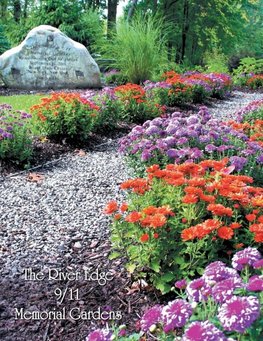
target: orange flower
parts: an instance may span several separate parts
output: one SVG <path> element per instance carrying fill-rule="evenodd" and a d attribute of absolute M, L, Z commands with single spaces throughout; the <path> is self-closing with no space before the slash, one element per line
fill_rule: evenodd
<path fill-rule="evenodd" d="M 237 243 L 239 244 L 235 244 L 234 246 L 236 249 L 240 249 L 243 248 L 244 244 L 242 243 Z"/>
<path fill-rule="evenodd" d="M 182 218 L 182 223 L 187 223 L 189 221 L 185 218 Z"/>
<path fill-rule="evenodd" d="M 142 210 L 142 213 L 145 213 L 147 215 L 151 215 L 156 213 L 157 208 L 154 206 L 149 206 L 145 208 Z"/>
<path fill-rule="evenodd" d="M 252 224 L 249 228 L 250 231 L 252 232 L 259 233 L 263 233 L 263 223 L 258 223 L 260 224 Z"/>
<path fill-rule="evenodd" d="M 189 227 L 191 228 L 185 229 L 183 230 L 181 234 L 181 237 L 183 241 L 187 241 L 192 240 L 197 237 L 196 236 L 195 229 L 193 227 Z"/>
<path fill-rule="evenodd" d="M 148 241 L 149 239 L 149 235 L 148 234 L 144 234 L 140 237 L 140 241 L 143 242 L 143 243 Z"/>
<path fill-rule="evenodd" d="M 226 226 L 222 226 L 224 227 L 220 227 L 217 232 L 218 236 L 222 239 L 228 240 L 231 239 L 234 234 L 233 230 L 230 228 Z"/>
<path fill-rule="evenodd" d="M 111 201 L 105 206 L 107 207 L 105 207 L 103 212 L 106 214 L 111 214 L 117 211 L 118 210 L 118 206 L 116 201 Z"/>
<path fill-rule="evenodd" d="M 216 199 L 215 196 L 202 194 L 199 196 L 200 200 L 206 201 L 204 202 L 214 203 Z"/>
<path fill-rule="evenodd" d="M 185 195 L 182 199 L 182 202 L 186 204 L 194 204 L 198 202 L 198 197 L 196 195 L 190 194 Z"/>
<path fill-rule="evenodd" d="M 160 213 L 160 214 L 173 216 L 175 215 L 171 209 L 169 205 L 165 205 L 167 206 L 158 207 L 156 211 L 156 213 Z"/>
<path fill-rule="evenodd" d="M 233 223 L 228 226 L 233 229 L 237 229 L 237 228 L 241 227 L 241 224 L 240 224 L 236 222 Z"/>
<path fill-rule="evenodd" d="M 120 220 L 122 216 L 120 213 L 118 213 L 114 215 L 114 220 Z"/>
<path fill-rule="evenodd" d="M 233 212 L 231 208 L 228 208 L 220 204 L 210 204 L 207 206 L 207 210 L 210 211 L 214 214 L 218 216 L 223 216 L 225 215 L 231 217 L 233 214 Z"/>
<path fill-rule="evenodd" d="M 160 214 L 156 214 L 152 216 L 151 222 L 151 226 L 154 228 L 161 227 L 165 225 L 167 221 L 166 217 L 164 216 L 166 215 Z"/>
<path fill-rule="evenodd" d="M 263 215 L 259 216 L 257 220 L 259 223 L 263 223 Z"/>
<path fill-rule="evenodd" d="M 263 242 L 263 233 L 256 233 L 254 237 L 254 239 L 255 241 L 261 243 L 259 242 Z"/>
<path fill-rule="evenodd" d="M 127 211 L 128 207 L 128 204 L 126 203 L 122 203 L 120 207 L 120 211 L 123 212 Z"/>
<path fill-rule="evenodd" d="M 249 214 L 245 216 L 248 221 L 251 222 L 255 220 L 256 219 L 256 215 L 254 214 Z"/>
<path fill-rule="evenodd" d="M 134 211 L 132 212 L 126 216 L 125 221 L 132 223 L 136 223 L 136 222 L 140 221 L 141 217 L 141 213 L 137 212 L 138 211 Z"/>
<path fill-rule="evenodd" d="M 159 238 L 159 234 L 158 233 L 154 233 L 153 236 L 156 240 L 157 239 Z"/>

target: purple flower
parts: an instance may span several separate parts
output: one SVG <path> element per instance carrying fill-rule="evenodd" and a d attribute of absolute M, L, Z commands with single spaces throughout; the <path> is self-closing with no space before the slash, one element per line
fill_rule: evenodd
<path fill-rule="evenodd" d="M 176 158 L 178 155 L 178 151 L 175 149 L 169 149 L 167 152 L 167 156 L 170 158 Z"/>
<path fill-rule="evenodd" d="M 88 337 L 87 336 L 86 341 L 110 341 L 113 334 L 111 331 L 104 329 L 100 329 L 102 330 L 96 330 L 90 333 Z"/>
<path fill-rule="evenodd" d="M 256 297 L 252 296 L 248 296 L 241 297 L 233 296 L 231 299 L 218 308 L 218 318 L 225 330 L 230 331 L 235 331 L 239 333 L 244 333 L 246 329 L 250 327 L 253 323 L 260 315 L 260 305 L 259 301 Z"/>
<path fill-rule="evenodd" d="M 240 271 L 247 265 L 253 265 L 254 262 L 260 259 L 261 259 L 261 255 L 259 251 L 255 248 L 249 247 L 245 249 L 238 252 L 233 256 L 232 260 L 232 264 L 233 268 L 238 270 Z"/>
<path fill-rule="evenodd" d="M 142 317 L 140 322 L 141 330 L 145 332 L 149 330 L 149 329 L 152 325 L 157 323 L 161 320 L 161 316 L 162 308 L 160 305 L 156 305 L 146 311 Z"/>
<path fill-rule="evenodd" d="M 185 331 L 185 332 L 182 338 L 182 341 L 227 341 L 227 339 L 225 335 L 209 321 L 203 321 L 201 322 L 198 321 L 191 323 Z"/>
<path fill-rule="evenodd" d="M 199 277 L 201 278 L 192 281 L 187 285 L 186 290 L 187 295 L 189 300 L 197 302 L 199 302 L 203 300 L 206 301 L 208 297 L 211 293 L 211 288 L 209 284 L 207 283 L 203 277 Z"/>
<path fill-rule="evenodd" d="M 205 146 L 205 151 L 209 153 L 211 153 L 217 150 L 217 147 L 216 146 L 212 144 L 209 144 Z"/>
<path fill-rule="evenodd" d="M 231 156 L 233 157 L 230 157 L 230 164 L 234 166 L 235 166 L 235 170 L 239 172 L 240 171 L 242 170 L 247 163 L 248 161 L 248 159 L 244 157 L 235 156 Z"/>
<path fill-rule="evenodd" d="M 220 261 L 216 261 L 216 262 L 211 263 L 206 267 L 204 272 L 203 277 L 207 282 L 216 283 L 232 277 L 237 277 L 238 275 L 237 271 L 231 268 L 227 267 L 224 263 Z"/>
<path fill-rule="evenodd" d="M 263 268 L 263 259 L 261 259 L 256 261 L 255 261 L 252 265 L 254 269 L 259 269 Z"/>
<path fill-rule="evenodd" d="M 148 161 L 151 157 L 152 156 L 150 151 L 146 149 L 144 150 L 143 151 L 141 157 L 142 161 Z"/>
<path fill-rule="evenodd" d="M 231 277 L 215 284 L 215 285 L 212 289 L 212 296 L 214 300 L 218 303 L 223 303 L 232 297 L 233 294 L 236 288 L 244 288 L 245 286 L 240 277 Z"/>
<path fill-rule="evenodd" d="M 178 145 L 187 143 L 188 141 L 189 140 L 185 137 L 182 137 L 178 139 L 177 142 Z"/>
<path fill-rule="evenodd" d="M 262 165 L 263 163 L 263 153 L 261 154 L 256 158 L 256 162 L 260 165 Z"/>
<path fill-rule="evenodd" d="M 173 301 L 168 303 L 168 305 L 164 306 L 161 313 L 163 324 L 164 324 L 163 329 L 165 333 L 167 333 L 176 329 L 177 328 L 183 327 L 191 316 L 193 311 L 191 304 L 182 299 L 177 299 Z"/>
<path fill-rule="evenodd" d="M 248 290 L 251 291 L 263 291 L 263 276 L 255 275 L 251 277 L 250 276 L 249 281 L 247 287 Z"/>
<path fill-rule="evenodd" d="M 160 128 L 156 127 L 158 126 L 151 125 L 150 127 L 145 130 L 145 134 L 148 135 L 158 134 L 160 132 Z"/>
<path fill-rule="evenodd" d="M 176 282 L 175 282 L 174 286 L 179 289 L 185 289 L 187 285 L 187 283 L 186 279 L 181 279 L 183 280 L 180 280 Z"/>

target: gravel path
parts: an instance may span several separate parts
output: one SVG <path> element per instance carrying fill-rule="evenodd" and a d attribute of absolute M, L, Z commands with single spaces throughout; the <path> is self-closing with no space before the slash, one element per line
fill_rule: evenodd
<path fill-rule="evenodd" d="M 17 322 L 12 317 L 12 309 L 18 304 L 23 305 L 25 301 L 31 308 L 34 292 L 30 296 L 26 296 L 30 289 L 29 283 L 25 283 L 22 276 L 25 268 L 41 269 L 45 267 L 51 267 L 74 266 L 74 262 L 79 266 L 85 265 L 86 259 L 92 263 L 94 259 L 102 258 L 98 263 L 102 270 L 106 267 L 106 257 L 104 241 L 108 252 L 110 247 L 107 243 L 109 218 L 102 215 L 102 210 L 107 202 L 114 199 L 123 199 L 118 185 L 128 177 L 122 157 L 117 151 L 117 139 L 109 139 L 107 143 L 98 147 L 82 156 L 70 153 L 62 157 L 60 161 L 37 170 L 44 178 L 39 182 L 29 182 L 25 173 L 12 177 L 0 178 L 0 278 L 0 339 L 4 341 L 27 340 L 77 341 L 76 335 L 71 337 L 62 324 L 56 323 L 50 329 L 57 328 L 55 336 L 51 338 L 49 330 L 49 322 L 38 325 L 40 329 L 35 328 L 36 324 L 29 328 L 26 323 L 17 329 Z M 240 108 L 255 100 L 263 99 L 262 94 L 235 91 L 229 100 L 215 102 L 210 106 L 210 111 L 215 117 L 230 118 Z M 94 303 L 103 295 L 103 299 L 107 302 L 109 296 L 107 290 L 113 292 L 115 287 L 116 295 L 120 292 L 118 285 L 125 276 L 124 271 L 110 289 L 102 288 L 94 298 Z M 42 298 L 37 298 L 48 305 L 48 283 L 42 283 L 34 288 Z M 83 322 L 82 338 L 77 339 L 82 340 L 88 327 L 85 320 Z M 41 336 L 43 332 L 41 328 L 47 329 L 45 338 Z M 129 302 L 127 317 L 131 315 Z M 73 326 L 73 333 L 81 333 Z M 4 324 L 1 328 L 1 317 L 4 317 Z M 52 304 L 56 305 L 54 294 Z M 11 330 L 10 335 L 6 334 L 7 329 Z M 41 290 L 47 292 L 43 297 Z M 127 295 L 123 294 L 122 303 Z M 116 272 L 120 271 L 117 263 Z M 1 296 L 6 298 L 1 303 Z M 19 333 L 25 333 L 19 338 Z M 28 332 L 35 332 L 34 336 Z M 102 247 L 96 247 L 97 243 Z"/>
<path fill-rule="evenodd" d="M 82 249 L 85 245 L 85 241 L 93 238 L 100 239 L 107 235 L 108 218 L 103 215 L 102 211 L 106 203 L 110 200 L 121 197 L 119 185 L 125 178 L 125 168 L 122 158 L 116 151 L 117 140 L 109 140 L 108 144 L 91 153 L 87 152 L 85 156 L 69 155 L 64 158 L 52 168 L 43 168 L 38 172 L 45 177 L 40 183 L 28 182 L 26 173 L 0 182 L 1 191 L 0 204 L 0 235 L 1 239 L 0 250 L 3 254 L 0 263 L 0 275 L 5 276 L 21 273 L 24 265 L 28 267 L 50 262 L 54 263 L 63 253 L 65 257 L 75 249 Z"/>
<path fill-rule="evenodd" d="M 253 92 L 248 93 L 239 91 L 233 91 L 232 96 L 227 100 L 222 101 L 220 100 L 215 103 L 211 106 L 209 106 L 209 110 L 212 115 L 213 115 L 217 118 L 228 119 L 232 119 L 234 115 L 234 113 L 251 102 L 254 101 L 259 100 L 263 100 L 263 93 L 259 93 Z"/>

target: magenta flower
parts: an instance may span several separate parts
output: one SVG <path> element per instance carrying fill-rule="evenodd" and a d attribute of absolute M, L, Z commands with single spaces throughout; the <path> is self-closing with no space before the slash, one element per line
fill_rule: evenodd
<path fill-rule="evenodd" d="M 141 330 L 145 332 L 148 331 L 149 331 L 149 329 L 152 325 L 157 323 L 160 322 L 161 318 L 162 307 L 160 305 L 156 305 L 146 311 L 142 317 L 140 322 Z"/>
<path fill-rule="evenodd" d="M 223 332 L 217 328 L 211 323 L 208 321 L 203 321 L 201 322 L 197 321 L 192 323 L 191 324 L 186 330 L 182 338 L 182 341 L 227 341 L 227 339 Z"/>
<path fill-rule="evenodd" d="M 263 268 L 263 259 L 261 259 L 256 261 L 255 261 L 252 265 L 254 269 L 259 269 Z"/>
<path fill-rule="evenodd" d="M 247 265 L 252 266 L 254 263 L 256 261 L 260 259 L 261 259 L 261 255 L 259 251 L 255 248 L 249 247 L 245 249 L 238 252 L 233 256 L 232 260 L 232 264 L 233 268 L 238 270 L 240 271 Z"/>
<path fill-rule="evenodd" d="M 263 291 L 263 276 L 255 275 L 251 277 L 250 276 L 249 281 L 247 287 L 248 290 L 251 291 Z"/>
<path fill-rule="evenodd" d="M 205 280 L 202 276 L 201 278 L 194 280 L 189 283 L 186 288 L 186 292 L 189 300 L 196 302 L 199 302 L 203 300 L 206 301 L 209 295 L 210 297 L 211 293 L 211 289 L 212 290 L 210 286 Z"/>
<path fill-rule="evenodd" d="M 174 286 L 179 289 L 185 289 L 187 285 L 187 281 L 185 279 L 181 279 L 183 280 L 180 280 L 176 282 L 175 282 Z"/>
<path fill-rule="evenodd" d="M 235 270 L 226 266 L 223 262 L 219 261 L 218 261 L 211 263 L 206 267 L 204 272 L 203 277 L 207 282 L 213 282 L 211 283 L 219 282 L 228 278 L 238 276 L 238 272 Z"/>
<path fill-rule="evenodd" d="M 223 303 L 225 302 L 232 297 L 233 294 L 235 289 L 240 288 L 244 288 L 245 286 L 240 277 L 231 277 L 220 282 L 215 284 L 215 285 L 212 289 L 212 296 L 214 300 L 218 303 Z"/>
<path fill-rule="evenodd" d="M 90 333 L 88 337 L 87 336 L 86 341 L 110 341 L 112 336 L 113 335 L 111 331 L 104 329 L 100 329 L 102 330 L 96 330 Z"/>
<path fill-rule="evenodd" d="M 168 303 L 162 310 L 161 317 L 162 315 L 162 320 L 164 325 L 163 328 L 164 332 L 167 333 L 176 329 L 184 326 L 192 314 L 193 310 L 190 304 L 184 300 L 182 299 L 177 299 L 173 301 Z"/>
<path fill-rule="evenodd" d="M 233 296 L 231 299 L 218 308 L 218 318 L 225 330 L 230 331 L 235 331 L 240 333 L 244 333 L 246 329 L 247 329 L 252 325 L 255 320 L 257 320 L 260 315 L 260 304 L 258 299 L 254 296 L 242 297 Z"/>

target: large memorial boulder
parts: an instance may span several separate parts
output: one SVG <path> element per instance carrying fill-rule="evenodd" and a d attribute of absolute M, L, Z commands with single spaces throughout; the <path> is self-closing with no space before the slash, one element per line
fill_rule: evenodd
<path fill-rule="evenodd" d="M 0 75 L 6 86 L 10 88 L 31 89 L 48 89 L 71 88 L 101 87 L 100 72 L 98 66 L 85 47 L 81 44 L 74 41 L 68 37 L 59 30 L 51 26 L 41 25 L 31 30 L 23 42 L 18 46 L 7 51 L 0 56 Z"/>

